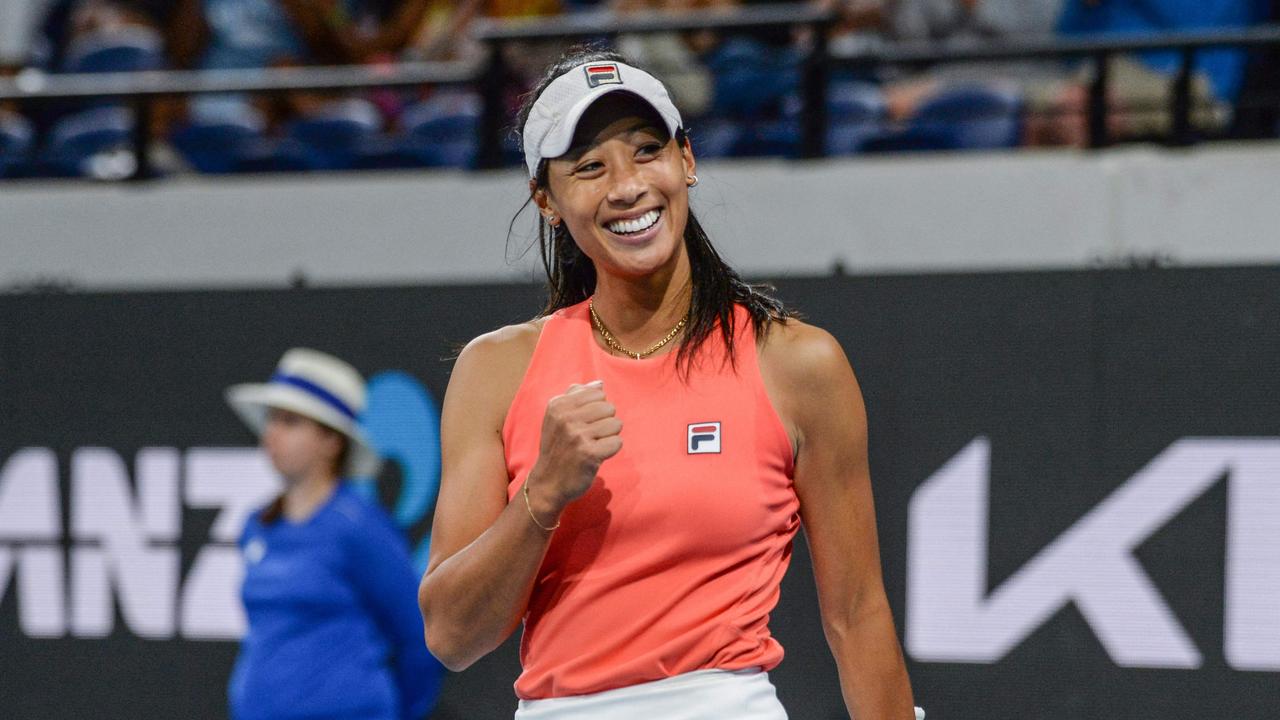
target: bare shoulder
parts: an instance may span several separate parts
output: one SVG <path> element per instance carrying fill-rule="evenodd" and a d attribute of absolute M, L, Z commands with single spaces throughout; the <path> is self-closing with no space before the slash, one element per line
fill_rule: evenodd
<path fill-rule="evenodd" d="M 758 352 L 761 375 L 768 395 L 798 453 L 819 428 L 844 415 L 851 408 L 861 408 L 860 393 L 849 363 L 839 342 L 828 331 L 795 319 L 774 322 L 759 341 Z"/>
<path fill-rule="evenodd" d="M 824 329 L 789 318 L 786 323 L 774 323 L 760 343 L 760 374 L 764 380 L 764 389 L 790 435 L 797 457 L 805 453 L 804 447 L 853 447 L 860 444 L 855 438 L 865 438 L 863 398 L 852 368 L 839 341 Z"/>
<path fill-rule="evenodd" d="M 546 318 L 538 318 L 527 322 L 506 326 L 481 335 L 471 340 L 463 349 L 458 358 L 455 371 L 461 366 L 479 364 L 490 370 L 500 369 L 504 365 L 527 365 L 532 356 Z"/>
<path fill-rule="evenodd" d="M 759 353 L 762 372 L 781 388 L 785 388 L 792 392 L 824 392 L 833 384 L 846 379 L 852 374 L 845 352 L 835 337 L 823 329 L 796 319 L 790 319 L 783 321 L 774 321 L 760 342 Z"/>
<path fill-rule="evenodd" d="M 518 389 L 534 353 L 545 317 L 527 322 L 503 327 L 476 337 L 465 346 L 455 362 L 446 396 L 446 405 L 451 399 L 461 401 L 469 408 L 486 408 L 503 413 Z"/>

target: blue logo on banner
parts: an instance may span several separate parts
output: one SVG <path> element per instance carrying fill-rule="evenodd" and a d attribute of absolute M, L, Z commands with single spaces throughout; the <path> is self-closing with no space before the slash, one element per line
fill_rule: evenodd
<path fill-rule="evenodd" d="M 368 404 L 362 421 L 371 442 L 386 461 L 394 461 L 400 466 L 402 481 L 400 492 L 391 511 L 392 516 L 400 527 L 409 528 L 433 511 L 439 489 L 440 477 L 439 426 L 440 420 L 438 404 L 424 385 L 411 375 L 401 371 L 386 371 L 375 375 L 368 382 Z M 425 572 L 430 542 L 429 532 L 418 543 L 413 552 L 415 565 L 419 572 Z M 373 479 L 358 479 L 355 485 L 369 497 L 376 500 L 377 494 Z"/>

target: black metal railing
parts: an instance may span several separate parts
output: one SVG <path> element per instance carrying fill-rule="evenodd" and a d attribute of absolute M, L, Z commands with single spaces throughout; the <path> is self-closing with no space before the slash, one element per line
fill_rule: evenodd
<path fill-rule="evenodd" d="M 9 100 L 27 104 L 94 99 L 122 100 L 132 105 L 135 111 L 133 145 L 138 165 L 132 179 L 146 179 L 152 176 L 147 151 L 151 141 L 148 130 L 153 103 L 160 98 L 207 94 L 271 94 L 297 90 L 320 91 L 355 90 L 474 83 L 485 70 L 484 63 L 448 62 L 426 62 L 381 66 L 357 66 L 195 71 L 151 71 L 134 73 L 48 74 L 29 71 L 14 78 L 0 79 L 0 101 Z"/>
<path fill-rule="evenodd" d="M 1173 128 L 1171 142 L 1184 145 L 1191 138 L 1192 82 L 1196 55 L 1201 50 L 1227 48 L 1250 50 L 1264 48 L 1280 48 L 1280 25 L 1267 25 L 1234 30 L 1209 30 L 1173 32 L 1157 34 L 1103 34 L 1065 38 L 1051 37 L 1002 41 L 966 48 L 954 48 L 928 44 L 904 44 L 833 59 L 829 62 L 848 67 L 864 68 L 888 65 L 903 66 L 976 61 L 1085 59 L 1094 62 L 1093 79 L 1089 89 L 1088 115 L 1089 140 L 1091 147 L 1104 147 L 1110 144 L 1106 120 L 1108 111 L 1109 60 L 1117 55 L 1156 50 L 1177 50 L 1181 56 L 1179 72 L 1173 79 L 1169 111 Z"/>
<path fill-rule="evenodd" d="M 14 78 L 0 78 L 0 100 L 25 104 L 95 98 L 115 98 L 131 103 L 136 109 L 134 145 L 138 163 L 134 178 L 149 178 L 147 117 L 156 98 L 215 93 L 275 93 L 299 90 L 349 90 L 467 83 L 476 87 L 483 98 L 478 134 L 478 168 L 495 168 L 502 165 L 502 130 L 509 121 L 505 114 L 504 95 L 508 73 L 502 49 L 507 43 L 533 41 L 570 41 L 597 38 L 608 40 L 624 35 L 708 30 L 728 33 L 778 27 L 806 27 L 812 30 L 801 74 L 800 157 L 811 158 L 825 156 L 827 79 L 833 68 L 875 69 L 886 66 L 914 66 L 974 61 L 1084 59 L 1096 64 L 1087 109 L 1090 146 L 1108 146 L 1108 61 L 1115 55 L 1152 50 L 1172 50 L 1181 53 L 1181 70 L 1173 79 L 1169 110 L 1175 144 L 1192 141 L 1192 76 L 1197 52 L 1217 48 L 1280 48 L 1280 24 L 1243 29 L 1131 35 L 1114 34 L 1065 38 L 1034 38 L 958 48 L 937 44 L 900 44 L 837 57 L 830 53 L 825 40 L 836 15 L 829 11 L 785 5 L 765 5 L 728 11 L 703 11 L 669 15 L 652 14 L 618 16 L 608 12 L 590 12 L 531 21 L 479 22 L 474 36 L 488 48 L 481 62 L 410 63 L 390 66 L 321 67 L 232 71 L 162 71 L 124 74 L 48 75 L 29 72 Z"/>

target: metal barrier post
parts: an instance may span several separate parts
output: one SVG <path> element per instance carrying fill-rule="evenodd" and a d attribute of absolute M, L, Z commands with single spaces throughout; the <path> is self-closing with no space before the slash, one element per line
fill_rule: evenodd
<path fill-rule="evenodd" d="M 143 181 L 153 178 L 155 174 L 151 165 L 150 154 L 150 128 L 152 116 L 152 102 L 149 97 L 142 95 L 137 97 L 134 104 L 135 112 L 132 140 L 133 152 L 135 156 L 135 168 L 128 180 L 135 181 Z"/>
<path fill-rule="evenodd" d="M 1088 145 L 1093 148 L 1103 148 L 1110 144 L 1108 125 L 1108 101 L 1110 52 L 1104 50 L 1095 54 L 1095 75 L 1089 90 L 1088 119 Z"/>
<path fill-rule="evenodd" d="M 1187 145 L 1193 142 L 1193 127 L 1191 117 L 1193 101 L 1192 96 L 1192 82 L 1195 54 L 1195 50 L 1189 48 L 1182 50 L 1180 69 L 1174 81 L 1170 110 L 1172 131 L 1171 142 L 1176 145 Z"/>
<path fill-rule="evenodd" d="M 502 129 L 506 118 L 505 103 L 506 68 L 501 40 L 487 42 L 488 52 L 488 63 L 481 76 L 481 90 L 483 105 L 477 131 L 478 150 L 477 166 L 482 169 L 499 169 L 503 163 L 503 144 Z"/>
<path fill-rule="evenodd" d="M 826 137 L 828 125 L 827 103 L 828 81 L 827 22 L 815 22 L 811 27 L 813 35 L 812 46 L 806 59 L 802 87 L 803 103 L 800 158 L 820 158 L 826 155 Z"/>

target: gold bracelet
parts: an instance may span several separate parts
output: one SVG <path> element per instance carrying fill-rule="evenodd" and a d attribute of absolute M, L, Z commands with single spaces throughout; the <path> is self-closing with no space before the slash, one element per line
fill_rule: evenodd
<path fill-rule="evenodd" d="M 560 527 L 561 522 L 557 521 L 555 525 L 551 527 L 547 527 L 541 524 L 534 513 L 532 509 L 529 497 L 529 486 L 527 477 L 523 487 L 523 494 L 527 510 L 533 522 L 537 527 L 545 532 L 552 532 Z"/>

